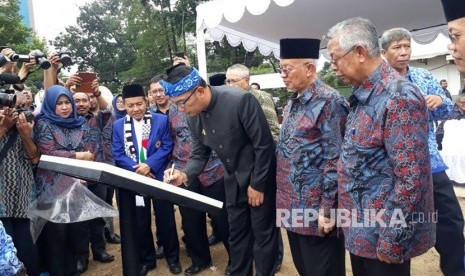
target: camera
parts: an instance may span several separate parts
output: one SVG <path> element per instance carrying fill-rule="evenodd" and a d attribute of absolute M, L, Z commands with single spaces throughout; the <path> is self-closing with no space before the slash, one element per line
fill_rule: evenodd
<path fill-rule="evenodd" d="M 0 91 L 0 108 L 5 107 L 14 108 L 16 104 L 16 97 L 15 92 L 16 91 L 7 89 L 8 90 L 2 89 Z M 34 114 L 30 111 L 26 109 L 22 106 L 20 106 L 15 109 L 20 115 L 22 112 L 25 116 L 27 122 L 32 122 L 36 119 L 35 118 Z"/>
<path fill-rule="evenodd" d="M 5 107 L 14 108 L 16 103 L 16 95 L 14 95 L 14 92 L 13 90 L 6 90 L 2 89 L 0 93 L 0 107 Z M 12 91 L 13 93 L 11 93 Z"/>
<path fill-rule="evenodd" d="M 51 67 L 51 63 L 50 62 L 41 51 L 37 50 L 33 52 L 33 57 L 36 61 L 37 66 L 38 65 L 43 69 L 48 69 Z"/>
<path fill-rule="evenodd" d="M 16 108 L 16 112 L 20 113 L 19 114 L 23 113 L 25 115 L 26 121 L 30 123 L 34 121 L 35 119 L 35 118 L 34 114 L 30 111 L 21 106 L 21 107 Z"/>
<path fill-rule="evenodd" d="M 0 54 L 0 67 L 2 67 L 8 63 L 9 62 L 7 58 L 2 54 Z"/>
<path fill-rule="evenodd" d="M 63 66 L 63 67 L 67 67 L 71 65 L 72 65 L 73 62 L 71 57 L 71 53 L 68 48 L 64 47 L 62 47 L 57 53 Z"/>
<path fill-rule="evenodd" d="M 29 62 L 31 58 L 29 55 L 20 54 L 16 54 L 16 53 L 12 55 L 11 56 L 10 58 L 12 62 Z"/>

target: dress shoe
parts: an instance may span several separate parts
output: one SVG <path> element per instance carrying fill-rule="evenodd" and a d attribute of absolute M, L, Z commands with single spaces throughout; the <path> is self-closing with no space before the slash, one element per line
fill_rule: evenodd
<path fill-rule="evenodd" d="M 229 262 L 227 266 L 228 267 L 226 267 L 224 275 L 226 276 L 230 276 L 231 275 L 231 271 L 229 270 L 231 270 L 231 266 Z"/>
<path fill-rule="evenodd" d="M 210 267 L 211 267 L 212 264 L 210 263 L 202 266 L 198 266 L 194 264 L 185 270 L 184 273 L 186 275 L 196 275 L 200 273 L 201 271 Z"/>
<path fill-rule="evenodd" d="M 156 251 L 156 258 L 159 259 L 163 259 L 164 257 L 164 251 L 163 246 L 158 246 L 158 247 Z"/>
<path fill-rule="evenodd" d="M 84 273 L 88 268 L 88 260 L 86 259 L 78 259 L 77 262 L 77 266 L 76 268 L 78 273 Z"/>
<path fill-rule="evenodd" d="M 139 275 L 142 276 L 146 276 L 150 270 L 152 270 L 157 266 L 154 266 L 142 265 L 140 271 Z"/>
<path fill-rule="evenodd" d="M 182 272 L 182 268 L 180 263 L 178 261 L 177 263 L 169 264 L 169 269 L 172 274 L 180 274 Z"/>
<path fill-rule="evenodd" d="M 93 253 L 93 259 L 100 262 L 104 263 L 108 263 L 114 261 L 114 257 L 115 256 L 111 255 L 105 251 L 101 251 L 103 252 L 99 252 Z"/>
<path fill-rule="evenodd" d="M 209 246 L 211 246 L 216 244 L 220 242 L 220 241 L 217 237 L 212 234 L 212 236 L 211 234 L 208 238 Z"/>
<path fill-rule="evenodd" d="M 115 244 L 120 244 L 121 242 L 121 238 L 116 234 L 111 234 L 107 227 L 104 232 L 105 239 L 108 243 Z"/>
<path fill-rule="evenodd" d="M 115 244 L 120 244 L 121 242 L 121 238 L 116 234 L 112 234 L 114 235 L 110 235 L 107 240 L 108 243 Z"/>

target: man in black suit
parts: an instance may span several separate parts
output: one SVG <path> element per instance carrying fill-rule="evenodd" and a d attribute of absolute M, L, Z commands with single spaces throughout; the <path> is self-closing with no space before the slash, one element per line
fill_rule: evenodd
<path fill-rule="evenodd" d="M 231 275 L 252 275 L 254 260 L 257 275 L 272 275 L 277 264 L 278 248 L 278 231 L 275 225 L 276 171 L 276 162 L 274 142 L 264 114 L 259 103 L 252 95 L 234 87 L 209 87 L 194 68 L 181 65 L 170 68 L 167 80 L 161 82 L 172 103 L 176 105 L 180 111 L 187 114 L 193 141 L 193 151 L 186 168 L 182 171 L 175 170 L 171 176 L 169 170 L 165 171 L 164 180 L 176 185 L 188 185 L 203 169 L 210 156 L 211 150 L 215 151 L 224 165 L 225 175 L 226 208 L 228 213 L 230 229 L 230 245 Z"/>

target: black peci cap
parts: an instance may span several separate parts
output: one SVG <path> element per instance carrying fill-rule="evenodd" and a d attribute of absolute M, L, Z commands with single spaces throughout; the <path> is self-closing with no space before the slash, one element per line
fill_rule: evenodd
<path fill-rule="evenodd" d="M 318 59 L 319 55 L 320 45 L 320 39 L 298 38 L 286 38 L 280 40 L 280 59 L 296 59 L 307 58 Z"/>
<path fill-rule="evenodd" d="M 455 20 L 460 18 L 465 17 L 465 1 L 463 0 L 441 0 L 444 12 L 447 22 Z"/>
<path fill-rule="evenodd" d="M 143 88 L 141 85 L 137 84 L 130 84 L 132 85 L 127 85 L 123 87 L 122 96 L 123 99 L 135 97 L 145 97 L 145 93 Z"/>

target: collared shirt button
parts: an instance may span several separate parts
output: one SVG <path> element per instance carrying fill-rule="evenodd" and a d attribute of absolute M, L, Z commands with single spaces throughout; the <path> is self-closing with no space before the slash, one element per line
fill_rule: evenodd
<path fill-rule="evenodd" d="M 216 133 L 216 130 L 214 129 L 213 128 L 211 132 L 214 134 Z"/>
<path fill-rule="evenodd" d="M 223 147 L 223 145 L 221 144 L 218 146 L 221 150 Z"/>
<path fill-rule="evenodd" d="M 236 171 L 234 173 L 235 175 L 239 175 L 237 174 L 240 172 Z"/>
<path fill-rule="evenodd" d="M 227 161 L 225 162 L 230 163 L 230 159 L 229 158 L 225 160 Z"/>
<path fill-rule="evenodd" d="M 209 117 L 209 113 L 206 113 L 205 117 L 208 118 Z"/>

